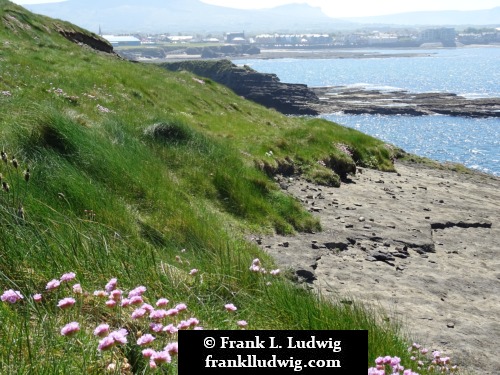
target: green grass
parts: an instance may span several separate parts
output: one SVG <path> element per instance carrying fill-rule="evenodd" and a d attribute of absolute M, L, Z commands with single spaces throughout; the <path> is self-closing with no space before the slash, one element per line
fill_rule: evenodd
<path fill-rule="evenodd" d="M 0 172 L 10 191 L 0 191 L 0 292 L 10 289 L 19 290 L 25 298 L 15 304 L 0 303 L 0 374 L 102 373 L 110 363 L 116 363 L 116 373 L 126 373 L 122 366 L 129 365 L 132 373 L 148 373 L 148 362 L 141 355 L 135 339 L 148 329 L 146 323 L 130 319 L 131 307 L 110 309 L 92 291 L 102 290 L 111 277 L 118 278 L 119 287 L 126 292 L 141 284 L 148 287 L 144 299 L 153 305 L 160 296 L 168 298 L 172 307 L 181 302 L 188 304 L 188 312 L 182 318 L 197 317 L 205 329 L 237 329 L 236 320 L 248 320 L 250 329 L 368 329 L 370 340 L 367 365 L 380 355 L 398 355 L 407 360 L 406 340 L 398 324 L 384 322 L 380 313 L 357 305 L 324 300 L 281 276 L 273 277 L 248 271 L 253 259 L 259 257 L 268 270 L 274 267 L 272 259 L 244 239 L 251 233 L 292 233 L 320 230 L 319 222 L 274 184 L 272 174 L 288 165 L 294 173 L 308 173 L 327 183 L 339 176 L 330 169 L 318 169 L 319 161 L 345 160 L 343 165 L 367 165 L 391 171 L 390 151 L 381 141 L 323 120 L 286 117 L 245 100 L 209 80 L 202 84 L 190 74 L 168 72 L 158 67 L 133 63 L 67 41 L 56 30 L 84 31 L 66 23 L 31 14 L 8 1 L 0 0 L 0 147 L 7 155 L 7 162 L 0 161 Z M 105 321 L 115 329 L 127 327 L 129 343 L 104 353 L 96 351 L 98 340 L 92 333 L 94 328 Z M 86 293 L 77 296 L 68 283 L 53 291 L 45 291 L 46 282 L 72 271 Z M 74 337 L 60 336 L 62 325 L 77 320 L 82 328 Z M 75 295 L 77 305 L 64 311 L 56 307 L 59 299 Z M 350 147 L 353 157 L 341 153 L 334 145 L 341 143 Z M 232 315 L 224 311 L 225 303 L 234 303 L 239 309 Z M 42 292 L 42 302 L 36 304 L 31 297 Z M 200 271 L 194 276 L 188 274 L 194 267 Z M 157 340 L 165 344 L 172 340 L 166 337 Z M 16 169 L 11 161 L 14 156 L 19 163 Z M 175 360 L 169 367 L 176 372 Z M 29 168 L 29 182 L 24 176 Z"/>

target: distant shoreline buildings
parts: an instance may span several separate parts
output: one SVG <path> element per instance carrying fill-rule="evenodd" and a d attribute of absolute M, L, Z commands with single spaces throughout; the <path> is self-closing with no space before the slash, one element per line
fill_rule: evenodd
<path fill-rule="evenodd" d="M 303 33 L 289 34 L 271 33 L 246 36 L 244 32 L 229 32 L 221 36 L 205 35 L 178 35 L 174 36 L 165 34 L 142 35 L 138 34 L 130 35 L 101 35 L 115 47 L 147 45 L 163 43 L 182 44 L 220 43 L 233 44 L 250 44 L 262 48 L 326 48 L 399 47 L 417 47 L 427 44 L 439 44 L 445 47 L 452 47 L 463 44 L 500 44 L 500 28 L 492 29 L 480 29 L 468 28 L 461 32 L 457 32 L 454 28 L 443 27 L 420 30 L 407 29 L 396 31 L 383 31 L 371 30 L 351 32 L 338 32 L 330 34 L 324 33 Z"/>

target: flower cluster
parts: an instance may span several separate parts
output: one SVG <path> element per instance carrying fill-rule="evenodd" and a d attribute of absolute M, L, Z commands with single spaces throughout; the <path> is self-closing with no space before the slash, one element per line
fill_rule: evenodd
<path fill-rule="evenodd" d="M 411 360 L 417 363 L 417 369 L 421 370 L 426 368 L 428 371 L 445 372 L 456 372 L 459 368 L 455 365 L 451 366 L 451 361 L 450 357 L 445 357 L 441 356 L 441 352 L 436 350 L 431 352 L 432 358 L 430 359 L 426 356 L 429 352 L 429 350 L 417 343 L 413 343 L 407 350 L 412 354 Z"/>
<path fill-rule="evenodd" d="M 127 292 L 119 288 L 118 278 L 112 278 L 107 282 L 102 290 L 85 291 L 81 284 L 75 283 L 77 276 L 74 272 L 69 272 L 47 282 L 42 293 L 33 294 L 31 298 L 34 303 L 52 304 L 57 296 L 55 292 L 70 291 L 74 295 L 57 299 L 58 314 L 67 314 L 65 310 L 70 310 L 77 304 L 80 308 L 64 316 L 71 317 L 71 320 L 60 328 L 60 335 L 70 338 L 91 333 L 95 341 L 96 348 L 106 362 L 105 367 L 109 369 L 117 368 L 118 363 L 122 363 L 122 369 L 127 360 L 124 356 L 123 345 L 133 346 L 142 353 L 150 368 L 155 368 L 166 363 L 171 363 L 178 352 L 177 334 L 181 330 L 202 330 L 199 319 L 190 314 L 186 303 L 173 303 L 167 298 L 161 297 L 153 301 L 148 301 L 148 289 L 141 284 Z M 111 312 L 112 319 L 108 322 L 103 322 L 91 328 L 88 324 L 89 320 L 79 315 L 86 310 L 83 306 L 90 302 L 94 307 L 99 304 L 103 304 L 106 309 Z M 1 297 L 2 302 L 13 304 L 24 298 L 20 291 L 9 289 L 4 292 Z M 220 310 L 228 312 L 229 322 L 236 316 L 238 308 L 233 303 L 226 303 Z M 248 325 L 247 321 L 234 319 L 235 325 L 241 329 L 245 329 Z"/>
<path fill-rule="evenodd" d="M 4 96 L 10 96 L 12 95 L 10 91 L 1 91 L 0 93 Z"/>
<path fill-rule="evenodd" d="M 2 302 L 7 302 L 13 304 L 20 300 L 24 298 L 20 292 L 21 291 L 15 291 L 11 289 L 9 289 L 2 294 L 1 299 Z"/>
<path fill-rule="evenodd" d="M 343 143 L 335 143 L 334 146 L 335 148 L 350 157 L 354 156 L 353 155 L 353 153 L 350 147 L 347 145 Z"/>
<path fill-rule="evenodd" d="M 249 268 L 250 271 L 255 273 L 259 273 L 266 274 L 267 272 L 267 270 L 263 267 L 262 267 L 260 259 L 257 258 L 253 260 L 252 263 Z M 270 270 L 269 272 L 271 275 L 276 276 L 280 274 L 280 269 Z"/>
<path fill-rule="evenodd" d="M 54 94 L 70 101 L 71 102 L 75 103 L 78 101 L 79 97 L 74 95 L 70 95 L 65 92 L 64 91 L 63 89 L 59 88 L 51 87 L 53 88 L 51 88 L 46 91 L 50 93 L 54 93 Z"/>
<path fill-rule="evenodd" d="M 432 358 L 425 357 L 429 352 L 429 350 L 414 342 L 408 349 L 412 355 L 410 359 L 415 362 L 418 371 L 426 371 L 438 373 L 446 373 L 455 372 L 458 370 L 457 366 L 450 366 L 451 361 L 449 357 L 442 357 L 440 351 L 432 351 Z M 368 368 L 368 375 L 384 375 L 388 374 L 411 375 L 420 375 L 409 368 L 407 369 L 401 365 L 401 359 L 398 357 L 385 356 L 376 358 L 375 361 L 376 366 Z"/>
<path fill-rule="evenodd" d="M 104 113 L 111 113 L 112 111 L 110 109 L 103 106 L 99 104 L 97 104 L 97 108 L 99 112 Z"/>

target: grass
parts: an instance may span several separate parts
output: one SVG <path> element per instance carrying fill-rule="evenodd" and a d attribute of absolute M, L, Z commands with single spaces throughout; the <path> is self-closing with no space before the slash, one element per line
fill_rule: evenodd
<path fill-rule="evenodd" d="M 170 322 L 196 317 L 205 329 L 237 329 L 236 320 L 247 320 L 251 329 L 367 329 L 370 337 L 367 365 L 381 354 L 397 355 L 408 361 L 407 340 L 398 325 L 384 322 L 379 313 L 356 304 L 350 305 L 324 300 L 283 277 L 248 271 L 253 259 L 259 258 L 268 270 L 274 267 L 272 259 L 244 239 L 250 233 L 292 233 L 321 230 L 319 223 L 294 199 L 278 190 L 271 177 L 281 169 L 319 176 L 317 180 L 336 181 L 339 174 L 317 162 L 344 160 L 344 165 L 367 165 L 391 171 L 390 150 L 381 141 L 323 120 L 286 117 L 238 97 L 229 90 L 210 81 L 201 82 L 190 74 L 169 72 L 151 65 L 135 64 L 66 40 L 56 30 L 84 31 L 66 23 L 33 14 L 5 0 L 0 0 L 0 149 L 7 155 L 0 163 L 1 180 L 10 186 L 0 193 L 0 291 L 20 291 L 24 298 L 14 304 L 0 303 L 0 374 L 102 373 L 112 363 L 111 373 L 148 373 L 148 364 L 135 340 L 149 330 L 147 321 L 131 320 L 132 307 L 107 307 L 105 299 L 92 295 L 115 276 L 124 294 L 141 284 L 147 287 L 143 301 L 153 305 L 161 296 L 169 299 L 171 307 L 184 302 L 189 309 Z M 114 329 L 128 329 L 128 343 L 103 352 L 96 350 L 99 340 L 92 333 L 96 325 L 107 322 Z M 45 289 L 48 282 L 72 271 L 77 279 L 54 290 Z M 80 331 L 70 338 L 60 334 L 61 328 L 72 320 L 80 323 Z M 76 305 L 64 311 L 56 306 L 60 299 L 74 296 Z M 156 349 L 176 339 L 165 334 L 156 341 Z M 232 316 L 223 310 L 226 303 L 233 303 L 239 308 Z M 340 143 L 349 148 L 351 157 L 334 146 Z M 74 292 L 72 284 L 81 283 L 83 294 Z M 42 302 L 35 302 L 32 295 L 42 294 Z M 175 359 L 167 368 L 176 371 Z"/>

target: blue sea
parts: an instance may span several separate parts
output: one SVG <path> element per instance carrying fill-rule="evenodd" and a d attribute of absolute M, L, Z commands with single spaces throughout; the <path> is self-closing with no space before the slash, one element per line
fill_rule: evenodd
<path fill-rule="evenodd" d="M 311 87 L 328 86 L 345 86 L 372 89 L 403 90 L 416 93 L 429 92 L 448 92 L 472 98 L 489 97 L 500 97 L 500 47 L 477 47 L 477 48 L 388 50 L 353 50 L 365 53 L 370 58 L 300 59 L 274 59 L 264 60 L 258 59 L 234 60 L 234 64 L 245 64 L 260 72 L 277 74 L 282 82 L 306 84 Z M 354 128 L 400 147 L 409 152 L 444 162 L 448 161 L 461 163 L 471 168 L 495 175 L 500 176 L 500 118 L 484 118 L 480 119 L 439 115 L 415 117 L 410 116 L 352 115 L 337 113 L 322 116 L 332 121 Z M 389 54 L 394 55 L 401 54 L 401 57 L 377 57 L 378 54 Z M 411 57 L 404 56 L 407 54 L 419 54 Z"/>

